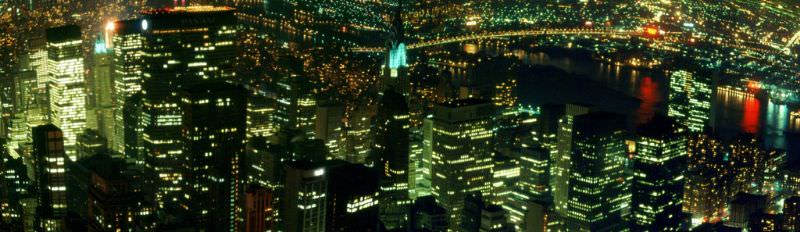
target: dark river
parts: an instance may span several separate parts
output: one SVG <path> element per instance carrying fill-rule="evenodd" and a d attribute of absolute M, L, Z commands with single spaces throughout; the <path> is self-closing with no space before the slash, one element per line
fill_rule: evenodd
<path fill-rule="evenodd" d="M 523 104 L 538 105 L 552 103 L 561 104 L 575 102 L 588 104 L 604 110 L 628 115 L 632 122 L 638 124 L 644 123 L 655 114 L 666 114 L 668 93 L 668 80 L 664 70 L 640 70 L 603 63 L 589 59 L 557 55 L 549 55 L 543 52 L 527 52 L 519 50 L 512 53 L 525 63 L 533 65 L 550 65 L 578 75 L 571 75 L 567 77 L 547 77 L 531 73 L 532 78 L 522 77 L 519 86 L 520 99 Z M 799 123 L 788 123 L 791 110 L 787 105 L 777 104 L 767 99 L 761 99 L 754 96 L 725 91 L 717 91 L 713 107 L 713 126 L 718 135 L 724 138 L 729 138 L 741 133 L 751 133 L 760 135 L 766 147 L 784 149 L 789 152 L 790 157 L 797 158 L 800 151 Z"/>

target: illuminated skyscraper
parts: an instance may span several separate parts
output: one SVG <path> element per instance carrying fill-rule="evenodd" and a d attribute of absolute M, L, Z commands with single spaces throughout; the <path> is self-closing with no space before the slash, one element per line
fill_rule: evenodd
<path fill-rule="evenodd" d="M 192 217 L 199 223 L 198 228 L 202 228 L 208 231 L 226 231 L 235 232 L 241 230 L 240 223 L 243 218 L 240 206 L 243 187 L 239 185 L 244 182 L 241 176 L 245 151 L 246 115 L 246 92 L 243 88 L 220 81 L 207 81 L 190 85 L 180 92 L 181 99 L 183 149 L 182 154 L 186 157 L 183 165 L 182 175 L 186 184 L 184 193 L 188 196 L 185 202 Z"/>
<path fill-rule="evenodd" d="M 626 179 L 624 170 L 627 154 L 625 139 L 625 116 L 603 112 L 594 112 L 575 117 L 573 122 L 568 190 L 569 195 L 565 227 L 566 231 L 619 231 L 628 227 L 622 218 L 622 211 L 630 205 L 630 200 L 624 192 Z"/>
<path fill-rule="evenodd" d="M 270 117 L 274 111 L 274 101 L 273 101 L 265 96 L 259 95 L 254 96 L 250 96 L 248 100 L 247 115 L 247 138 L 260 137 L 269 137 L 275 132 L 275 128 L 271 122 Z"/>
<path fill-rule="evenodd" d="M 62 26 L 64 27 L 51 28 L 47 30 L 47 66 L 49 77 L 47 88 L 49 93 L 50 117 L 52 123 L 63 131 L 65 151 L 71 160 L 76 160 L 74 148 L 77 136 L 86 127 L 86 93 L 84 79 L 84 61 L 81 46 L 81 29 L 77 26 Z"/>
<path fill-rule="evenodd" d="M 280 78 L 277 82 L 277 102 L 275 112 L 273 116 L 274 122 L 279 128 L 294 129 L 300 130 L 309 136 L 313 136 L 315 128 L 314 124 L 316 120 L 316 110 L 317 102 L 312 92 L 310 80 L 306 77 L 296 74 L 292 74 Z"/>
<path fill-rule="evenodd" d="M 233 65 L 236 53 L 234 45 L 237 35 L 235 19 L 232 9 L 225 7 L 194 6 L 159 9 L 143 12 L 143 18 L 138 24 L 145 39 L 142 77 L 144 81 L 142 86 L 143 94 L 141 122 L 143 145 L 146 154 L 145 163 L 148 168 L 154 171 L 157 181 L 159 202 L 166 208 L 178 205 L 188 190 L 182 188 L 182 184 L 191 178 L 182 175 L 180 170 L 188 154 L 184 154 L 181 134 L 182 116 L 178 94 L 181 85 L 188 85 L 206 79 L 233 80 L 235 76 Z"/>
<path fill-rule="evenodd" d="M 113 85 L 111 65 L 112 57 L 106 42 L 102 36 L 95 41 L 93 57 L 93 65 L 91 71 L 92 75 L 89 81 L 89 95 L 87 111 L 87 127 L 97 130 L 101 136 L 108 140 L 108 146 L 112 148 L 117 147 L 114 135 L 115 125 L 112 89 Z"/>
<path fill-rule="evenodd" d="M 633 170 L 634 174 L 632 186 L 633 191 L 632 199 L 633 227 L 635 231 L 676 231 L 680 229 L 682 209 L 684 181 L 684 173 L 686 165 L 687 141 L 685 127 L 670 119 L 662 116 L 655 116 L 651 121 L 640 128 L 638 133 L 639 137 L 636 143 L 636 152 L 633 162 Z"/>
<path fill-rule="evenodd" d="M 549 161 L 550 151 L 539 147 L 529 147 L 525 148 L 519 148 L 510 150 L 508 154 L 519 162 L 519 175 L 517 183 L 511 186 L 511 193 L 508 202 L 502 205 L 509 213 L 509 221 L 517 225 L 518 229 L 533 228 L 526 220 L 530 215 L 534 202 L 538 203 L 552 200 L 549 183 L 549 171 L 550 173 Z M 539 206 L 543 208 L 542 210 L 546 210 L 546 206 Z"/>
<path fill-rule="evenodd" d="M 492 120 L 493 108 L 490 102 L 477 99 L 463 99 L 441 104 L 435 106 L 432 122 L 432 134 L 431 138 L 432 148 L 431 190 L 433 195 L 437 200 L 450 214 L 450 228 L 456 230 L 460 224 L 465 197 L 468 193 L 477 192 L 489 195 L 491 188 L 493 158 L 492 133 Z"/>
<path fill-rule="evenodd" d="M 699 224 L 703 221 L 712 221 L 720 219 L 724 214 L 727 200 L 730 196 L 729 191 L 729 184 L 732 180 L 731 173 L 728 164 L 730 157 L 725 153 L 724 148 L 720 141 L 707 135 L 698 135 L 689 137 L 688 144 L 686 183 L 684 189 L 683 211 L 692 215 L 692 224 L 695 225 Z"/>
<path fill-rule="evenodd" d="M 712 98 L 714 89 L 712 76 L 708 74 L 691 72 L 684 70 L 680 70 L 673 73 L 670 77 L 670 86 L 669 97 L 668 116 L 673 117 L 677 119 L 688 127 L 690 132 L 702 132 L 705 126 L 709 124 L 712 117 L 709 113 L 712 108 Z"/>
<path fill-rule="evenodd" d="M 589 112 L 589 107 L 582 105 L 568 104 L 564 106 L 564 113 L 560 118 L 558 122 L 555 150 L 551 152 L 550 160 L 551 176 L 550 184 L 552 188 L 554 204 L 557 212 L 563 216 L 567 216 L 567 204 L 569 191 L 568 184 L 568 180 L 570 179 L 571 157 L 573 142 L 573 125 L 574 117 L 585 114 Z"/>
<path fill-rule="evenodd" d="M 36 177 L 38 185 L 39 203 L 39 207 L 37 210 L 37 228 L 41 228 L 44 231 L 60 231 L 63 222 L 62 218 L 66 215 L 67 210 L 66 181 L 66 163 L 68 160 L 64 148 L 64 136 L 60 129 L 51 124 L 34 127 L 33 135 L 34 151 L 33 151 L 36 167 Z"/>
<path fill-rule="evenodd" d="M 285 189 L 284 196 L 282 201 L 281 214 L 283 218 L 286 231 L 294 231 L 321 232 L 325 231 L 328 180 L 325 167 L 321 165 L 303 161 L 288 163 L 286 169 Z"/>
<path fill-rule="evenodd" d="M 320 139 L 324 141 L 329 151 L 334 157 L 339 155 L 341 147 L 339 143 L 342 136 L 342 128 L 343 124 L 344 108 L 341 104 L 324 103 L 318 105 L 316 110 L 315 133 L 315 138 Z"/>
<path fill-rule="evenodd" d="M 380 206 L 381 220 L 388 229 L 401 228 L 405 223 L 405 218 L 410 204 L 409 191 L 409 150 L 410 146 L 409 119 L 408 107 L 404 96 L 392 90 L 386 90 L 381 97 L 374 123 L 374 139 L 371 158 L 371 163 L 381 171 L 381 202 Z"/>
<path fill-rule="evenodd" d="M 784 229 L 791 231 L 795 231 L 800 229 L 800 196 L 793 196 L 784 200 L 784 206 L 783 210 L 784 218 Z"/>
<path fill-rule="evenodd" d="M 327 187 L 326 226 L 326 231 L 339 232 L 357 231 L 372 232 L 380 231 L 379 209 L 379 205 L 386 204 L 378 199 L 382 191 L 379 186 L 380 176 L 376 169 L 369 168 L 361 164 L 356 164 L 340 161 L 333 161 L 326 164 L 326 172 L 329 182 Z M 402 217 L 406 215 L 398 215 Z"/>
<path fill-rule="evenodd" d="M 141 90 L 143 72 L 144 38 L 141 29 L 143 28 L 141 19 L 139 20 L 128 20 L 115 22 L 113 28 L 112 47 L 112 74 L 114 94 L 113 93 L 114 119 L 114 133 L 113 137 L 116 142 L 112 144 L 111 149 L 124 154 L 127 156 L 132 154 L 125 149 L 125 141 L 130 139 L 125 132 L 125 123 L 126 111 L 129 111 L 125 107 L 127 98 Z"/>

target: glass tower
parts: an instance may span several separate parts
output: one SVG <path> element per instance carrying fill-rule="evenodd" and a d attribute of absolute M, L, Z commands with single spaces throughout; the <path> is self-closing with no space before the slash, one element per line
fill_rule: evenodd
<path fill-rule="evenodd" d="M 55 28 L 51 28 L 46 31 L 47 36 L 47 68 L 49 76 L 48 86 L 50 109 L 50 118 L 52 123 L 63 131 L 65 149 L 68 156 L 73 161 L 77 159 L 75 149 L 77 135 L 86 127 L 86 93 L 84 81 L 84 63 L 83 52 L 81 45 L 81 29 L 77 26 L 71 25 Z"/>
<path fill-rule="evenodd" d="M 493 155 L 492 106 L 489 101 L 474 99 L 462 99 L 434 106 L 432 124 L 432 132 L 431 139 L 432 151 L 431 188 L 432 194 L 443 207 L 449 212 L 451 229 L 457 230 L 461 220 L 464 207 L 464 199 L 469 193 L 478 192 L 488 196 L 490 193 L 492 181 Z"/>

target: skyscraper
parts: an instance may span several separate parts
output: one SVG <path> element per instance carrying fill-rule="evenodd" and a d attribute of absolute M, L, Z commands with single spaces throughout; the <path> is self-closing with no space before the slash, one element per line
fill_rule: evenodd
<path fill-rule="evenodd" d="M 622 212 L 630 203 L 624 192 L 626 179 L 624 175 L 625 160 L 627 154 L 625 140 L 625 125 L 624 116 L 603 112 L 594 112 L 575 117 L 573 122 L 571 147 L 569 184 L 568 191 L 569 195 L 565 227 L 569 231 L 618 231 L 627 227 L 622 218 Z"/>
<path fill-rule="evenodd" d="M 366 232 L 373 231 L 380 231 L 379 208 L 379 204 L 384 204 L 379 197 L 382 191 L 379 184 L 380 179 L 379 170 L 369 168 L 361 164 L 354 164 L 338 160 L 329 162 L 326 165 L 327 178 L 329 180 L 327 188 L 326 225 L 326 231 L 337 231 L 341 232 L 354 231 L 362 231 Z M 403 217 L 406 215 L 401 215 L 398 217 Z"/>
<path fill-rule="evenodd" d="M 382 94 L 374 124 L 374 137 L 371 161 L 381 172 L 381 201 L 380 208 L 381 220 L 388 229 L 398 228 L 405 224 L 404 219 L 410 205 L 409 190 L 409 131 L 409 120 L 408 107 L 403 95 L 392 90 L 387 90 Z"/>
<path fill-rule="evenodd" d="M 144 81 L 142 86 L 143 94 L 141 122 L 143 145 L 147 154 L 145 159 L 147 167 L 154 171 L 157 181 L 159 202 L 163 203 L 162 207 L 167 206 L 176 206 L 187 190 L 182 187 L 182 181 L 188 181 L 190 177 L 184 177 L 180 169 L 188 154 L 184 154 L 181 134 L 182 116 L 178 94 L 181 85 L 188 85 L 207 79 L 233 80 L 235 76 L 233 65 L 236 50 L 234 44 L 236 37 L 235 19 L 232 9 L 227 7 L 193 6 L 151 10 L 142 13 L 144 18 L 138 23 L 145 39 L 142 77 Z"/>
<path fill-rule="evenodd" d="M 633 220 L 633 229 L 637 231 L 676 231 L 680 230 L 683 197 L 684 175 L 686 165 L 687 141 L 685 126 L 679 124 L 672 119 L 661 116 L 654 116 L 650 122 L 639 128 L 635 156 L 633 160 L 632 206 Z"/>
<path fill-rule="evenodd" d="M 144 38 L 142 32 L 142 19 L 136 20 L 115 21 L 113 28 L 112 47 L 112 61 L 111 63 L 113 87 L 113 104 L 115 108 L 114 113 L 114 139 L 115 143 L 112 144 L 111 149 L 126 155 L 131 155 L 125 148 L 125 141 L 131 139 L 125 132 L 125 117 L 130 115 L 125 112 L 129 110 L 125 106 L 128 98 L 132 95 L 142 90 L 142 82 L 144 63 L 143 64 L 144 52 Z"/>
<path fill-rule="evenodd" d="M 182 172 L 185 179 L 184 194 L 188 195 L 186 204 L 191 215 L 199 223 L 198 227 L 211 231 L 240 231 L 239 224 L 242 219 L 241 207 L 241 184 L 243 180 L 241 176 L 244 157 L 246 125 L 246 92 L 243 88 L 220 81 L 211 80 L 187 86 L 180 92 L 181 99 L 183 151 L 184 159 Z"/>
<path fill-rule="evenodd" d="M 66 183 L 66 163 L 68 159 L 65 152 L 64 139 L 64 135 L 61 130 L 52 124 L 35 127 L 33 131 L 34 155 L 36 166 L 36 177 L 38 185 L 39 201 L 39 207 L 37 210 L 37 227 L 45 231 L 57 231 L 61 227 L 63 222 L 62 218 L 66 215 L 67 210 Z"/>
<path fill-rule="evenodd" d="M 574 117 L 585 114 L 589 112 L 588 106 L 573 104 L 568 104 L 564 106 L 564 113 L 558 121 L 555 149 L 554 151 L 551 150 L 550 162 L 551 174 L 551 185 L 553 193 L 553 199 L 556 211 L 563 216 L 567 216 L 567 209 L 569 189 L 568 182 L 570 177 L 571 165 L 571 155 L 573 143 L 573 125 Z"/>
<path fill-rule="evenodd" d="M 729 158 L 725 151 L 723 146 L 719 140 L 707 135 L 698 135 L 689 137 L 687 148 L 687 162 L 686 183 L 684 189 L 683 211 L 691 214 L 693 223 L 704 221 L 715 221 L 719 219 L 724 215 L 727 199 L 730 196 L 729 191 L 729 185 L 732 180 L 732 172 L 728 167 Z"/>
<path fill-rule="evenodd" d="M 63 131 L 65 151 L 71 160 L 76 160 L 74 148 L 77 136 L 86 127 L 86 91 L 84 87 L 84 61 L 81 46 L 81 29 L 77 26 L 72 25 L 47 29 L 47 68 L 49 76 L 48 86 L 50 109 L 50 118 L 52 123 Z"/>
<path fill-rule="evenodd" d="M 284 197 L 282 201 L 281 212 L 283 216 L 286 231 L 297 231 L 320 232 L 325 231 L 327 200 L 327 191 L 328 181 L 325 166 L 305 161 L 298 161 L 287 164 L 286 169 L 286 178 L 284 184 L 285 188 Z"/>
<path fill-rule="evenodd" d="M 107 46 L 109 45 L 102 34 L 95 42 L 90 79 L 88 80 L 89 84 L 87 111 L 87 127 L 97 130 L 101 136 L 108 140 L 109 147 L 113 148 L 117 147 L 114 135 L 115 124 L 113 101 L 113 85 L 111 65 L 112 61 L 112 55 Z M 106 33 L 111 33 L 111 31 L 106 31 Z"/>
<path fill-rule="evenodd" d="M 275 112 L 273 116 L 274 122 L 280 129 L 298 129 L 305 133 L 309 136 L 313 136 L 315 128 L 314 124 L 316 120 L 316 108 L 317 104 L 316 99 L 312 93 L 312 89 L 310 81 L 307 77 L 303 76 L 296 71 L 279 79 L 276 84 L 276 92 L 277 96 Z"/>
<path fill-rule="evenodd" d="M 436 105 L 434 109 L 431 141 L 432 145 L 432 159 L 431 180 L 432 194 L 437 200 L 450 214 L 450 223 L 451 229 L 457 229 L 460 224 L 461 212 L 464 206 L 464 197 L 470 192 L 478 192 L 489 195 L 491 189 L 493 148 L 492 147 L 492 121 L 491 116 L 493 112 L 491 103 L 485 100 L 473 99 L 463 99 Z"/>
<path fill-rule="evenodd" d="M 692 72 L 684 70 L 680 70 L 671 74 L 670 81 L 668 116 L 673 117 L 677 119 L 688 127 L 691 132 L 702 132 L 706 125 L 713 126 L 709 124 L 712 118 L 710 114 L 712 107 L 712 98 L 715 87 L 713 84 L 713 79 L 710 74 L 704 73 Z"/>

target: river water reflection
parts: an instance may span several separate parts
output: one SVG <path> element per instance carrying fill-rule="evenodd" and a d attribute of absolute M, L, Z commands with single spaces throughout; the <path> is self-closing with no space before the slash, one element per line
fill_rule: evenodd
<path fill-rule="evenodd" d="M 666 70 L 641 70 L 607 64 L 589 59 L 558 55 L 552 55 L 542 52 L 528 52 L 517 50 L 512 53 L 526 64 L 537 65 L 551 65 L 592 80 L 600 90 L 585 88 L 575 91 L 572 86 L 559 86 L 563 83 L 567 85 L 572 85 L 576 80 L 564 80 L 557 83 L 542 83 L 535 80 L 520 80 L 520 100 L 525 104 L 568 103 L 578 98 L 580 102 L 598 106 L 603 109 L 626 114 L 637 124 L 644 123 L 655 114 L 665 114 L 667 108 L 668 82 Z M 796 133 L 798 125 L 789 126 L 789 115 L 791 111 L 786 105 L 778 104 L 766 99 L 760 99 L 751 94 L 744 94 L 727 91 L 718 91 L 714 100 L 713 124 L 716 131 L 723 137 L 730 137 L 742 132 L 758 134 L 764 138 L 765 146 L 783 149 L 787 149 L 794 157 L 800 145 L 800 138 Z M 608 92 L 615 92 L 640 100 L 635 104 L 630 104 L 628 100 L 614 96 L 608 96 Z M 605 87 L 614 91 L 603 91 Z"/>

